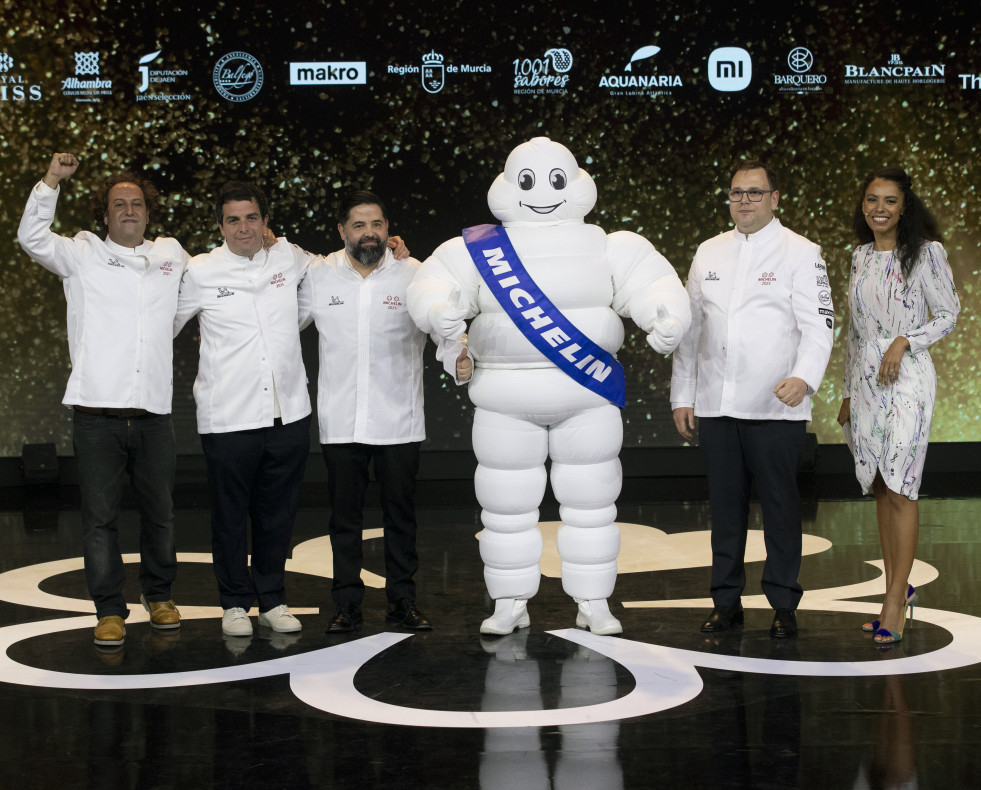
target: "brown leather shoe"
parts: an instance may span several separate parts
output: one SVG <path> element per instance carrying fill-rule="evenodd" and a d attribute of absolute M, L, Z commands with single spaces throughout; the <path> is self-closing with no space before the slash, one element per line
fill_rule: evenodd
<path fill-rule="evenodd" d="M 126 633 L 123 618 L 120 616 L 106 616 L 99 620 L 94 632 L 94 642 L 98 645 L 120 645 L 124 643 Z"/>
<path fill-rule="evenodd" d="M 144 596 L 141 595 L 141 603 L 150 615 L 150 622 L 153 627 L 159 629 L 170 629 L 180 627 L 180 614 L 172 600 L 159 602 L 147 602 Z"/>

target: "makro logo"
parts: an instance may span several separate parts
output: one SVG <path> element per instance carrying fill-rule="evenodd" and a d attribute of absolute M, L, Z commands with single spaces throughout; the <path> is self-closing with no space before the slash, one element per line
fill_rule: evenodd
<path fill-rule="evenodd" d="M 258 60 L 246 52 L 237 51 L 226 54 L 216 64 L 213 71 L 213 79 L 216 90 L 224 98 L 229 101 L 238 103 L 248 101 L 255 97 L 261 89 L 264 79 L 263 70 Z"/>
<path fill-rule="evenodd" d="M 303 86 L 324 85 L 365 85 L 367 76 L 366 62 L 290 62 L 290 84 Z"/>
<path fill-rule="evenodd" d="M 748 52 L 742 48 L 734 47 L 723 47 L 715 50 L 710 54 L 708 61 L 708 74 L 710 85 L 717 90 L 723 92 L 735 92 L 743 90 L 749 86 L 752 76 L 752 61 Z"/>

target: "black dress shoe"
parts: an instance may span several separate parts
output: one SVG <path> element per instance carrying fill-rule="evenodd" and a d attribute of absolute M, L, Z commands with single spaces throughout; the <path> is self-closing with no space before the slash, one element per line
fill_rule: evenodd
<path fill-rule="evenodd" d="M 798 628 L 795 611 L 788 609 L 777 609 L 770 630 L 770 636 L 776 638 L 784 638 L 794 636 L 798 633 Z"/>
<path fill-rule="evenodd" d="M 738 604 L 731 606 L 716 606 L 708 618 L 701 626 L 701 631 L 707 633 L 717 632 L 726 630 L 735 625 L 743 625 L 744 617 L 742 606 Z"/>
<path fill-rule="evenodd" d="M 408 630 L 432 630 L 433 626 L 423 614 L 417 610 L 414 600 L 408 599 L 402 599 L 390 607 L 386 616 L 386 620 Z"/>
<path fill-rule="evenodd" d="M 327 633 L 341 633 L 354 631 L 362 629 L 363 620 L 360 605 L 350 602 L 342 602 L 338 606 L 334 617 L 327 628 Z"/>

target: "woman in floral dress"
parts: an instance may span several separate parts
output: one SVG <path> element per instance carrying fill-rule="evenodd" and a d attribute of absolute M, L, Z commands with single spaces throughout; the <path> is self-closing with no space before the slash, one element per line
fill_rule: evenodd
<path fill-rule="evenodd" d="M 902 169 L 888 168 L 869 175 L 863 183 L 852 225 L 861 244 L 853 252 L 848 295 L 850 321 L 843 402 L 837 419 L 850 434 L 857 478 L 864 492 L 874 494 L 887 589 L 878 619 L 864 625 L 879 645 L 901 641 L 907 608 L 915 601 L 915 590 L 907 584 L 915 553 L 919 526 L 917 501 L 934 404 L 937 378 L 928 348 L 954 329 L 960 307 L 937 222 L 913 191 L 910 177 Z"/>

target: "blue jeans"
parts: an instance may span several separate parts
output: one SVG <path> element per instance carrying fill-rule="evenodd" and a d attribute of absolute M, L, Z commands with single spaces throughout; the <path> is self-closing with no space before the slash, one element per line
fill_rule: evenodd
<path fill-rule="evenodd" d="M 73 441 L 78 467 L 84 547 L 85 576 L 90 595 L 95 603 L 98 617 L 116 615 L 126 618 L 129 612 L 123 593 L 125 574 L 118 542 L 118 520 L 122 491 L 126 476 L 136 493 L 140 515 L 140 584 L 147 601 L 169 601 L 177 566 L 174 538 L 173 493 L 176 458 L 176 444 L 171 415 L 151 415 L 129 418 L 108 417 L 75 411 L 73 417 Z"/>

